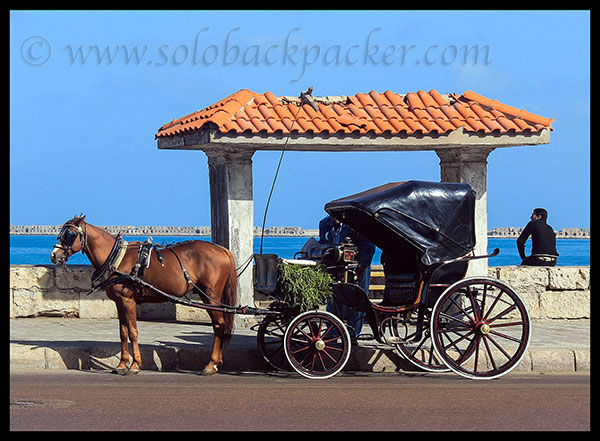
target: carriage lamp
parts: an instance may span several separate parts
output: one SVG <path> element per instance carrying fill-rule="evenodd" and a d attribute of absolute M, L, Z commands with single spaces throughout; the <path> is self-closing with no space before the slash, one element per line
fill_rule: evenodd
<path fill-rule="evenodd" d="M 343 256 L 344 263 L 345 262 L 351 262 L 355 260 L 355 249 L 344 249 Z"/>

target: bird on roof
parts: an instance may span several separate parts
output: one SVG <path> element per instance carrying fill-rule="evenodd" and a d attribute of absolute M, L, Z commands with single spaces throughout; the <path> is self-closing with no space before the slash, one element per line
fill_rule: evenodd
<path fill-rule="evenodd" d="M 300 95 L 301 105 L 303 104 L 307 104 L 311 106 L 315 111 L 319 111 L 319 108 L 312 96 L 313 86 L 309 86 L 309 87 L 306 92 L 301 92 Z"/>

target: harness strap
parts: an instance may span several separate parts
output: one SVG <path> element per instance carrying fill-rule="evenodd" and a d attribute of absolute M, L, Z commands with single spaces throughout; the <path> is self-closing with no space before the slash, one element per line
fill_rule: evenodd
<path fill-rule="evenodd" d="M 121 236 L 121 232 L 117 236 L 115 243 L 108 257 L 100 269 L 99 269 L 92 274 L 92 293 L 101 287 L 99 286 L 104 282 L 116 271 L 123 259 L 127 250 L 128 244 Z"/>
<path fill-rule="evenodd" d="M 152 238 L 148 236 L 148 239 L 140 245 L 138 253 L 138 258 L 136 263 L 131 271 L 131 275 L 136 276 L 143 278 L 144 270 L 150 266 L 150 260 L 151 254 L 153 247 Z"/>
<path fill-rule="evenodd" d="M 169 246 L 164 247 L 173 253 L 173 254 L 176 258 L 180 266 L 181 272 L 182 270 L 185 279 L 188 284 L 191 284 L 196 288 L 202 292 L 192 281 L 189 275 L 183 265 L 179 257 L 175 252 L 175 251 Z"/>
<path fill-rule="evenodd" d="M 255 311 L 250 307 L 236 308 L 217 302 L 213 299 L 194 283 L 182 263 L 176 252 L 168 245 L 164 247 L 172 252 L 179 264 L 181 270 L 187 283 L 193 286 L 197 291 L 200 296 L 202 296 L 212 303 L 211 305 L 204 304 L 201 306 L 188 299 L 182 299 L 162 291 L 148 283 L 142 279 L 142 274 L 137 271 L 135 265 L 129 275 L 117 270 L 117 269 L 127 249 L 127 242 L 121 238 L 120 232 L 107 260 L 100 269 L 92 275 L 92 290 L 90 294 L 96 291 L 127 280 L 135 283 L 175 302 L 193 306 L 233 313 L 251 313 L 242 311 Z M 142 244 L 141 247 L 147 246 L 149 250 L 153 247 L 159 255 L 157 248 L 149 239 L 146 243 Z M 138 263 L 142 262 L 145 258 L 145 254 L 141 249 L 138 255 Z M 150 250 L 147 254 L 149 267 L 149 262 Z M 160 255 L 159 260 L 163 264 L 162 259 Z M 114 257 L 114 262 L 111 262 Z"/>

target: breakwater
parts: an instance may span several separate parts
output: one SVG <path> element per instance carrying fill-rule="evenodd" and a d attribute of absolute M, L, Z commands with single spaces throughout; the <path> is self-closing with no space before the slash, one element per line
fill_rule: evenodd
<path fill-rule="evenodd" d="M 591 239 L 591 228 L 563 228 L 560 230 L 555 231 L 556 237 L 559 239 Z M 518 238 L 524 228 L 525 227 L 496 227 L 489 231 L 488 232 L 488 238 Z"/>
<path fill-rule="evenodd" d="M 124 226 L 99 226 L 112 234 L 116 234 L 120 232 L 124 235 L 135 236 L 211 236 L 211 228 L 207 226 L 138 226 L 126 225 Z M 292 226 L 275 226 L 265 228 L 264 235 L 274 237 L 318 237 L 318 230 Z M 57 235 L 62 225 L 10 225 L 10 235 Z M 564 228 L 555 232 L 558 239 L 591 239 L 591 228 Z M 517 238 L 524 227 L 497 227 L 488 231 L 488 238 Z M 261 236 L 261 227 L 254 227 L 254 236 Z"/>
<path fill-rule="evenodd" d="M 122 233 L 123 235 L 132 236 L 199 236 L 204 237 L 211 236 L 211 227 L 207 226 L 135 226 L 131 225 L 117 226 L 109 226 L 99 225 L 99 227 L 104 229 L 112 234 Z M 300 227 L 290 226 L 277 226 L 273 227 L 265 227 L 264 236 L 281 237 L 309 237 L 318 236 L 318 229 L 304 229 Z M 48 235 L 53 236 L 58 235 L 62 226 L 60 225 L 10 225 L 10 235 Z M 259 227 L 254 227 L 254 236 L 261 236 L 263 230 Z"/>

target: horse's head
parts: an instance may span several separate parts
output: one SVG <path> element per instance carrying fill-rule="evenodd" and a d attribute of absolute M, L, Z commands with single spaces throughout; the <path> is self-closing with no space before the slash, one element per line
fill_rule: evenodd
<path fill-rule="evenodd" d="M 70 256 L 80 251 L 85 252 L 85 246 L 87 235 L 87 226 L 84 221 L 86 215 L 80 215 L 64 223 L 57 238 L 57 242 L 51 252 L 50 259 L 53 264 L 64 266 Z"/>

